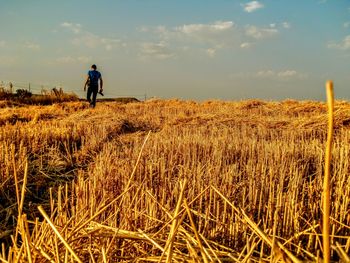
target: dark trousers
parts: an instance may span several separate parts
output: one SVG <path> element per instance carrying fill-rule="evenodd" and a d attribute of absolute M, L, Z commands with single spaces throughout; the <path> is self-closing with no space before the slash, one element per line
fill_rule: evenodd
<path fill-rule="evenodd" d="M 87 100 L 91 103 L 89 104 L 93 107 L 95 107 L 96 103 L 96 99 L 98 91 L 98 86 L 96 85 L 97 86 L 93 85 L 95 86 L 89 86 L 87 92 Z M 91 98 L 91 94 L 92 96 L 92 101 Z"/>

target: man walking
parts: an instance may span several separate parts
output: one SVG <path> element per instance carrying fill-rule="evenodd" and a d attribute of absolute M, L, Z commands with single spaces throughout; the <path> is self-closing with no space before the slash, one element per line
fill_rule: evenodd
<path fill-rule="evenodd" d="M 90 107 L 93 108 L 96 106 L 96 101 L 97 93 L 100 93 L 103 97 L 103 80 L 101 74 L 97 69 L 96 65 L 94 63 L 91 67 L 91 70 L 89 70 L 87 78 L 84 87 L 84 91 L 86 91 L 86 86 L 88 86 L 87 95 L 87 99 L 90 103 Z M 91 94 L 92 96 L 92 101 L 91 98 Z"/>

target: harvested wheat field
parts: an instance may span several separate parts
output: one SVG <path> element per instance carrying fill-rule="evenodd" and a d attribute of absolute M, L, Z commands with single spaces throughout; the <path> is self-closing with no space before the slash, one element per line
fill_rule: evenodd
<path fill-rule="evenodd" d="M 89 109 L 84 102 L 69 102 L 46 106 L 0 107 L 0 235 L 2 246 L 0 262 L 299 262 L 303 261 L 322 262 L 322 205 L 321 200 L 327 130 L 327 108 L 325 103 L 308 101 L 267 102 L 256 100 L 237 102 L 207 101 L 202 103 L 174 100 L 151 100 L 146 102 L 123 104 L 112 102 L 99 103 L 95 109 Z M 335 105 L 334 136 L 331 172 L 332 176 L 330 230 L 332 261 L 349 261 L 350 236 L 350 103 L 338 101 Z"/>

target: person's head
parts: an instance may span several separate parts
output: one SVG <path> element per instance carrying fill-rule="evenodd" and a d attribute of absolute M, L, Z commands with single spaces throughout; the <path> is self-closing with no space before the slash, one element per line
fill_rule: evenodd
<path fill-rule="evenodd" d="M 90 67 L 94 70 L 98 69 L 96 68 L 98 67 L 94 64 Z"/>

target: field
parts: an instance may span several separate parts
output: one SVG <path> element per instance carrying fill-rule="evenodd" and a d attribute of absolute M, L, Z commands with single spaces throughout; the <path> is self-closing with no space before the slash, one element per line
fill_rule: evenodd
<path fill-rule="evenodd" d="M 125 104 L 114 102 L 100 102 L 95 109 L 89 109 L 85 102 L 63 102 L 48 106 L 29 106 L 13 107 L 0 101 L 0 236 L 2 244 L 0 262 L 279 262 L 322 261 L 322 205 L 321 201 L 327 128 L 327 111 L 325 103 L 309 101 L 266 102 L 258 100 L 234 102 L 213 101 L 199 102 L 174 100 L 150 100 Z M 350 103 L 337 101 L 335 105 L 335 131 L 332 155 L 331 230 L 332 260 L 349 260 L 350 237 Z"/>

